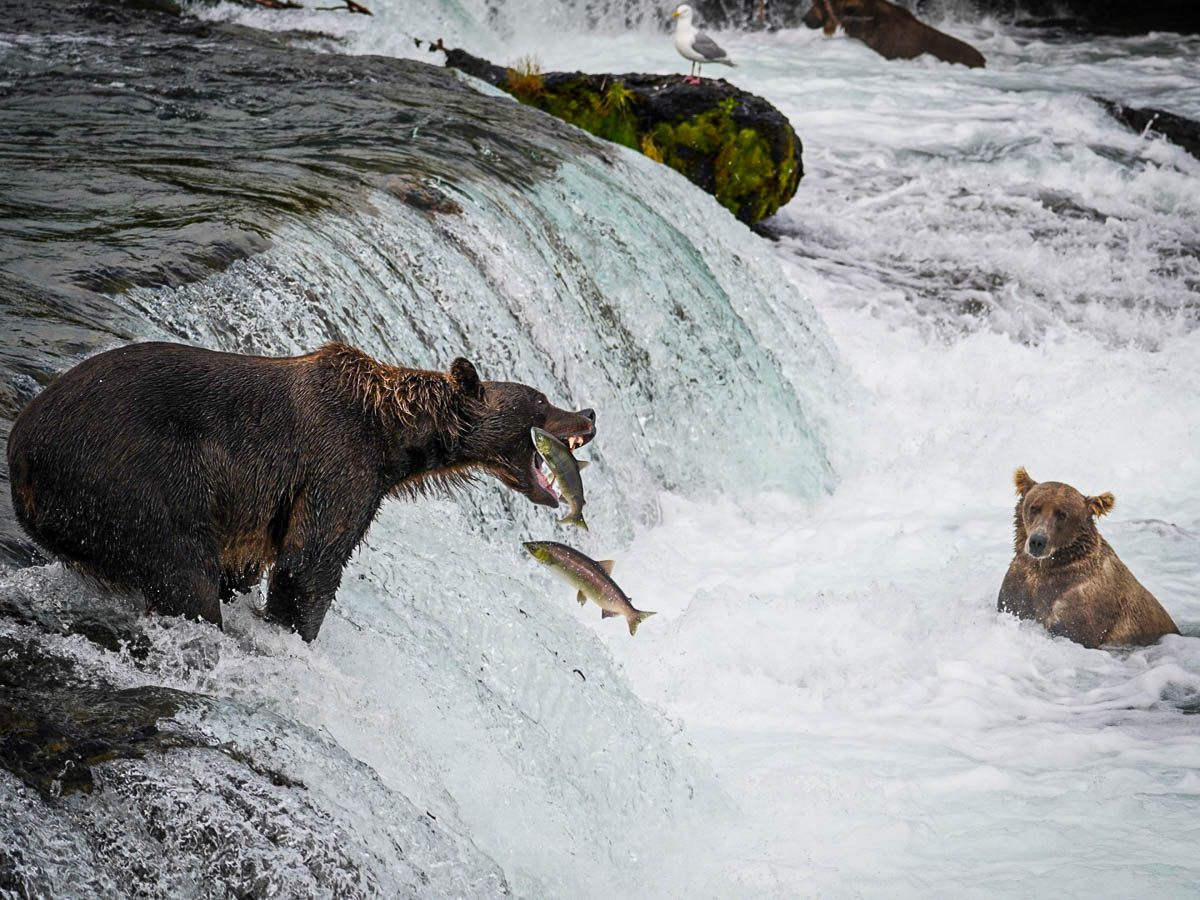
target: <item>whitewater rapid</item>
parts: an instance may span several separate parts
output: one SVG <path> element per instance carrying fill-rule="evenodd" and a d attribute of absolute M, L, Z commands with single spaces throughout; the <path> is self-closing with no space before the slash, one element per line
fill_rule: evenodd
<path fill-rule="evenodd" d="M 478 196 L 469 221 L 489 223 L 490 261 L 446 248 L 481 246 L 479 235 L 416 246 L 407 258 L 434 297 L 484 316 L 475 351 L 500 355 L 512 376 L 552 379 L 599 412 L 598 466 L 589 472 L 589 553 L 617 558 L 614 574 L 638 607 L 659 612 L 634 637 L 522 558 L 517 537 L 552 524 L 483 485 L 479 499 L 387 505 L 351 566 L 320 642 L 308 649 L 234 606 L 225 636 L 186 622 L 151 623 L 154 651 L 148 673 L 78 651 L 123 684 L 149 680 L 232 697 L 220 727 L 327 786 L 321 798 L 368 795 L 374 780 L 467 837 L 521 896 L 1195 896 L 1200 796 L 1200 526 L 1200 330 L 1198 326 L 1200 163 L 1172 145 L 1126 131 L 1086 98 L 1089 93 L 1200 116 L 1200 41 L 1172 36 L 1064 40 L 994 22 L 943 25 L 985 52 L 989 68 L 974 72 L 924 59 L 889 64 L 855 42 L 807 31 L 717 36 L 740 68 L 723 76 L 779 105 L 803 138 L 806 175 L 795 198 L 772 223 L 778 242 L 752 235 L 682 180 L 620 150 L 630 186 L 614 211 L 595 163 L 569 164 L 535 204 Z M 1034 477 L 1116 494 L 1116 508 L 1099 526 L 1125 562 L 1175 618 L 1183 633 L 1138 650 L 1088 650 L 995 612 L 995 595 L 1011 554 L 1012 470 L 1022 464 Z M 319 238 L 290 233 L 283 250 L 181 291 L 130 295 L 151 326 L 203 343 L 288 351 L 322 329 L 329 305 L 353 334 L 431 365 L 451 350 L 420 343 L 420 330 L 375 337 L 391 315 L 388 278 L 349 250 L 364 223 L 325 217 Z M 654 29 L 589 31 L 533 2 L 488 10 L 449 2 L 422 16 L 400 0 L 372 4 L 377 17 L 207 9 L 265 29 L 315 28 L 345 37 L 323 49 L 432 59 L 410 37 L 443 37 L 503 63 L 534 52 L 546 69 L 685 72 L 668 36 Z M 725 320 L 727 295 L 745 330 L 692 359 L 686 340 L 662 345 L 667 364 L 629 394 L 579 313 L 512 326 L 514 311 L 547 310 L 591 276 L 639 323 L 639 291 L 706 310 L 692 340 Z M 529 248 L 535 215 L 573 238 L 563 286 L 553 284 L 553 254 Z M 285 712 L 314 731 L 310 739 L 278 738 L 256 717 Z M 713 396 L 670 393 L 684 378 L 736 372 Z M 387 830 L 351 798 L 344 821 L 370 835 Z M 636 345 L 673 340 L 657 305 Z M 364 314 L 333 292 L 350 283 L 369 299 Z M 374 196 L 383 223 L 413 214 Z M 662 385 L 665 422 L 643 419 Z M 757 378 L 761 370 L 771 396 L 746 399 Z M 646 200 L 677 233 L 636 207 Z M 289 288 L 309 278 L 315 297 Z"/>
<path fill-rule="evenodd" d="M 740 804 L 745 823 L 705 887 L 715 897 L 735 887 L 757 896 L 1066 896 L 1195 895 L 1199 757 L 1194 713 L 1200 689 L 1200 463 L 1200 338 L 1195 330 L 1200 264 L 1200 163 L 1172 145 L 1124 131 L 1087 99 L 1087 93 L 1194 115 L 1200 112 L 1200 41 L 1171 36 L 1062 42 L 996 25 L 947 25 L 988 55 L 988 69 L 974 72 L 933 62 L 887 63 L 852 41 L 803 32 L 720 38 L 741 67 L 731 79 L 780 105 L 805 141 L 806 180 L 776 221 L 784 236 L 775 248 L 793 284 L 816 305 L 863 393 L 844 407 L 833 430 L 838 488 L 812 506 L 736 488 L 716 502 L 667 501 L 663 523 L 632 548 L 630 595 L 667 599 L 668 627 L 647 634 L 648 650 L 604 636 L 641 694 L 680 718 Z M 1037 477 L 1116 493 L 1118 506 L 1100 527 L 1124 559 L 1172 613 L 1184 634 L 1135 651 L 1089 651 L 995 612 L 995 593 L 1011 554 L 1012 470 L 1020 464 Z M 611 42 L 572 48 L 574 66 L 620 69 Z M 647 57 L 659 41 L 648 38 L 635 48 Z"/>

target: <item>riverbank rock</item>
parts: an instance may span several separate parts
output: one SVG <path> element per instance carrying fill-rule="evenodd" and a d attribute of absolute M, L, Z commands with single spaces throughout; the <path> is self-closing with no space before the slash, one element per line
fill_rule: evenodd
<path fill-rule="evenodd" d="M 1192 34 L 1200 32 L 1200 6 L 1192 0 L 976 0 L 973 4 L 979 14 L 1013 19 L 1019 25 L 1062 28 L 1073 32 L 1128 35 L 1159 31 Z M 934 6 L 929 0 L 918 6 Z"/>
<path fill-rule="evenodd" d="M 1158 134 L 1187 151 L 1191 155 L 1200 159 L 1200 122 L 1159 109 L 1131 107 L 1099 96 L 1092 96 L 1093 100 L 1100 104 L 1110 115 L 1136 132 Z"/>
<path fill-rule="evenodd" d="M 1053 27 L 1081 33 L 1134 34 L 1159 31 L 1194 34 L 1200 31 L 1200 5 L 1191 0 L 1034 0 L 972 0 L 966 4 L 949 0 L 898 0 L 901 4 L 920 17 L 936 23 L 948 18 L 958 21 L 977 21 L 985 16 L 1035 27 Z M 690 0 L 700 19 L 708 29 L 729 28 L 755 30 L 797 27 L 813 4 L 811 0 Z"/>
<path fill-rule="evenodd" d="M 700 84 L 685 84 L 679 75 L 622 74 L 588 74 L 580 72 L 541 73 L 529 66 L 505 69 L 461 50 L 448 49 L 445 65 L 482 79 L 530 105 L 607 140 L 627 146 L 675 169 L 711 194 L 741 221 L 750 225 L 773 214 L 793 197 L 802 176 L 802 143 L 786 117 L 766 101 L 721 79 L 704 78 Z"/>

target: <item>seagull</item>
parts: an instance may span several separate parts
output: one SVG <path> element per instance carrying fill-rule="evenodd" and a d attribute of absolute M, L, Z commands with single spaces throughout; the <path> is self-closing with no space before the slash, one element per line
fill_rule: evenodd
<path fill-rule="evenodd" d="M 672 18 L 677 19 L 674 35 L 675 46 L 679 53 L 692 62 L 692 72 L 684 79 L 685 83 L 698 84 L 701 80 L 695 75 L 704 63 L 719 63 L 733 67 L 738 65 L 729 59 L 727 53 L 706 34 L 698 30 L 692 23 L 693 10 L 688 4 L 682 4 L 672 13 Z"/>

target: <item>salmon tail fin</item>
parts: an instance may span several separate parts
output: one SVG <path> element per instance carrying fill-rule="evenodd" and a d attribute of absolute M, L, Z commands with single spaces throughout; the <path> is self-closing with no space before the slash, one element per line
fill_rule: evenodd
<path fill-rule="evenodd" d="M 564 525 L 573 525 L 585 531 L 589 531 L 588 525 L 581 516 L 568 515 L 556 520 L 557 524 Z"/>
<path fill-rule="evenodd" d="M 637 611 L 636 615 L 631 619 L 629 621 L 629 631 L 631 636 L 636 634 L 637 629 L 640 623 L 647 618 L 656 614 L 656 611 Z"/>

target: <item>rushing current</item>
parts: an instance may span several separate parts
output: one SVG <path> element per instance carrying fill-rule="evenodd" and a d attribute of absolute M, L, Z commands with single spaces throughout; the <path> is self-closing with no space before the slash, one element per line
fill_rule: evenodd
<path fill-rule="evenodd" d="M 440 71 L 431 38 L 506 63 L 533 54 L 546 70 L 686 72 L 657 11 L 628 5 L 374 1 L 373 15 L 195 5 L 182 20 L 130 13 L 22 15 L 0 26 L 0 185 L 8 218 L 0 251 L 5 422 L 49 378 L 96 349 L 154 337 L 247 352 L 292 353 L 340 338 L 394 362 L 439 368 L 466 354 L 485 376 L 535 383 L 560 405 L 596 407 L 599 437 L 587 450 L 588 535 L 556 529 L 551 515 L 487 480 L 457 495 L 387 504 L 349 567 L 320 637 L 311 647 L 254 616 L 257 594 L 225 609 L 226 629 L 151 616 L 54 565 L 11 566 L 0 575 L 0 687 L 44 685 L 49 707 L 136 705 L 160 733 L 155 747 L 94 762 L 92 791 L 66 789 L 72 773 L 50 771 L 49 790 L 0 768 L 0 893 L 18 896 L 841 897 L 1193 896 L 1200 879 L 1200 424 L 1200 162 L 1156 135 L 1131 133 L 1090 96 L 1200 117 L 1200 39 L 1162 34 L 1124 38 L 1066 35 L 963 14 L 937 24 L 983 51 L 987 69 L 882 59 L 859 42 L 806 30 L 715 35 L 740 67 L 716 73 L 778 105 L 803 139 L 806 174 L 794 199 L 756 235 L 678 175 Z M 1012 552 L 1013 469 L 1117 497 L 1100 530 L 1183 631 L 1138 650 L 1089 650 L 995 611 L 996 593 Z M 658 611 L 632 637 L 523 554 L 524 539 L 563 539 L 602 559 L 638 608 Z"/>

